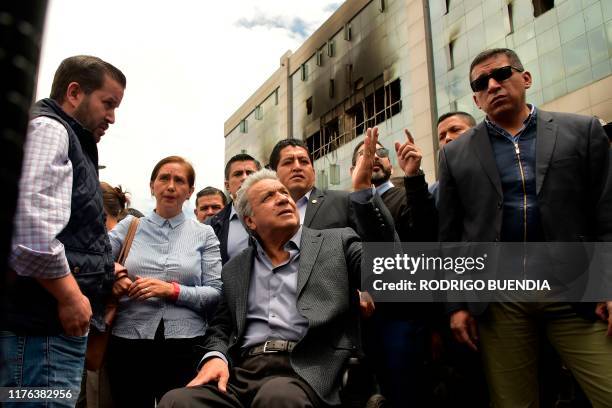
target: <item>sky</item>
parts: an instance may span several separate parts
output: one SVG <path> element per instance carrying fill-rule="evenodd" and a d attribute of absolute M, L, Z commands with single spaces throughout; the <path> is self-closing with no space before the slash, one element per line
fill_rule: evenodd
<path fill-rule="evenodd" d="M 223 124 L 241 105 L 279 66 L 281 56 L 288 50 L 295 51 L 342 3 L 336 0 L 234 0 L 217 2 L 200 0 L 151 1 L 131 0 L 49 0 L 38 77 L 36 99 L 48 97 L 54 73 L 60 62 L 66 57 L 79 54 L 95 55 L 117 66 L 127 76 L 127 85 L 122 103 L 116 111 L 116 123 L 110 127 L 98 145 L 101 165 L 107 166 L 100 171 L 100 180 L 121 186 L 131 194 L 132 206 L 146 213 L 154 208 L 155 200 L 150 196 L 149 182 L 151 170 L 160 159 L 172 155 L 181 155 L 193 164 L 196 171 L 195 192 L 208 185 L 223 189 L 224 147 Z M 193 213 L 195 194 L 184 207 L 186 213 Z"/>

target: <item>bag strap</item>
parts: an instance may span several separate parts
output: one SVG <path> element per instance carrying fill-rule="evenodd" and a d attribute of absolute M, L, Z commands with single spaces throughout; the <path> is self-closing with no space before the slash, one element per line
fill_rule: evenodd
<path fill-rule="evenodd" d="M 129 227 L 120 252 L 117 262 L 123 266 L 128 255 L 139 223 L 139 217 L 133 217 Z"/>

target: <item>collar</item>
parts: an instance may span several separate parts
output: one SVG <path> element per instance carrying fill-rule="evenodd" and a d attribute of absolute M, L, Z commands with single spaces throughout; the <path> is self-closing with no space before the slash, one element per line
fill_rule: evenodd
<path fill-rule="evenodd" d="M 389 180 L 387 180 L 387 181 L 383 183 L 375 188 L 379 196 L 380 196 L 390 189 L 394 187 L 393 183 Z"/>
<path fill-rule="evenodd" d="M 525 129 L 533 123 L 534 123 L 536 118 L 537 112 L 535 105 L 529 104 L 526 105 L 530 108 L 530 112 L 527 118 L 523 121 L 523 125 L 517 133 L 515 137 L 505 130 L 505 129 L 491 121 L 487 116 L 485 119 L 485 123 L 488 128 L 494 131 L 498 134 L 502 136 L 513 138 L 519 138 Z"/>
<path fill-rule="evenodd" d="M 313 189 L 312 189 L 306 193 L 306 194 L 296 201 L 296 206 L 299 207 L 304 206 L 302 205 L 307 205 L 310 197 L 312 193 Z"/>
<path fill-rule="evenodd" d="M 296 249 L 300 249 L 301 245 L 302 229 L 301 224 L 296 233 L 284 244 L 284 249 L 288 251 Z M 265 252 L 258 238 L 254 239 L 256 250 L 256 254 L 259 256 L 266 253 Z"/>
<path fill-rule="evenodd" d="M 229 218 L 230 221 L 235 218 L 238 219 L 238 215 L 233 202 L 232 201 L 231 208 Z"/>
<path fill-rule="evenodd" d="M 186 217 L 182 211 L 174 217 L 167 219 L 162 217 L 153 210 L 147 218 L 149 220 L 155 224 L 162 227 L 166 221 L 172 229 L 173 229 L 181 225 L 185 221 Z"/>

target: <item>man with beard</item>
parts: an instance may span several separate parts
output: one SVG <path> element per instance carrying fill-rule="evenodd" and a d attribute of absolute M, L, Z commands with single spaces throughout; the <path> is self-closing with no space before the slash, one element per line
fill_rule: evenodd
<path fill-rule="evenodd" d="M 126 84 L 125 75 L 114 66 L 96 57 L 76 56 L 65 59 L 56 71 L 50 97 L 34 104 L 26 141 L 17 210 L 14 221 L 14 235 L 9 263 L 7 296 L 3 301 L 4 314 L 0 322 L 0 387 L 49 387 L 70 392 L 75 399 L 78 394 L 83 372 L 87 335 L 90 325 L 99 330 L 104 330 L 104 308 L 113 283 L 113 265 L 110 243 L 106 232 L 102 195 L 99 187 L 97 142 L 115 120 L 115 109 L 120 105 Z M 56 405 L 74 405 L 74 399 L 57 399 Z"/>
<path fill-rule="evenodd" d="M 427 346 L 427 325 L 431 311 L 428 305 L 403 303 L 377 303 L 373 317 L 367 321 L 365 330 L 366 352 L 370 358 L 374 367 L 384 396 L 393 407 L 403 406 L 408 399 L 416 406 L 425 406 L 424 364 Z M 396 141 L 395 146 L 399 167 L 404 171 L 403 186 L 394 186 L 390 179 L 394 170 L 389 157 L 389 151 L 378 142 L 373 165 L 371 180 L 382 200 L 393 216 L 396 230 L 402 242 L 429 242 L 437 240 L 437 216 L 433 197 L 429 194 L 423 171 L 420 168 L 422 157 L 421 151 L 415 144 L 411 134 L 405 129 L 406 141 L 402 144 Z M 363 140 L 354 149 L 351 172 L 364 151 Z"/>

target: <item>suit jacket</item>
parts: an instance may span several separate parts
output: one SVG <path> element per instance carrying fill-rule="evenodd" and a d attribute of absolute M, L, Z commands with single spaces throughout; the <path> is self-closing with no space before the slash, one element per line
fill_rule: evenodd
<path fill-rule="evenodd" d="M 610 159 L 608 140 L 600 124 L 592 117 L 563 113 L 555 113 L 538 110 L 536 126 L 536 191 L 539 211 L 546 240 L 562 242 L 587 241 L 610 241 L 612 237 L 612 209 L 609 203 L 612 192 L 611 183 L 606 183 L 609 171 Z M 484 121 L 447 146 L 441 150 L 439 201 L 440 241 L 465 241 L 488 242 L 499 241 L 502 227 L 503 193 L 500 179 L 485 123 Z"/>
<path fill-rule="evenodd" d="M 402 185 L 397 185 L 384 192 L 381 197 L 392 216 L 394 221 L 396 230 L 402 242 L 437 242 L 438 226 L 437 213 L 433 196 L 429 193 L 427 185 L 423 174 L 411 177 L 405 177 L 401 178 Z"/>
<path fill-rule="evenodd" d="M 349 227 L 356 231 L 364 241 L 377 242 L 389 241 L 387 237 L 394 234 L 394 223 L 391 215 L 380 196 L 376 193 L 369 201 L 362 203 L 357 203 L 351 200 L 351 192 L 334 190 L 323 191 L 313 188 L 309 198 L 304 219 L 303 226 L 315 229 L 340 228 Z"/>
<path fill-rule="evenodd" d="M 352 352 L 359 348 L 359 309 L 352 294 L 360 284 L 361 244 L 359 237 L 349 228 L 318 231 L 303 227 L 301 242 L 297 289 L 297 305 L 300 312 L 308 321 L 308 331 L 292 351 L 291 364 L 297 374 L 309 383 L 321 398 L 329 404 L 340 404 L 339 393 L 342 371 Z M 231 364 L 237 364 L 240 357 L 240 349 L 245 331 L 249 287 L 255 249 L 251 246 L 225 264 L 222 271 L 224 293 L 216 314 L 208 330 L 203 346 L 205 352 L 216 351 L 223 353 Z"/>
<path fill-rule="evenodd" d="M 206 220 L 204 223 L 211 226 L 220 242 L 220 250 L 222 262 L 223 265 L 229 260 L 227 244 L 228 238 L 230 220 L 229 219 L 233 203 L 231 200 L 220 212 Z"/>

